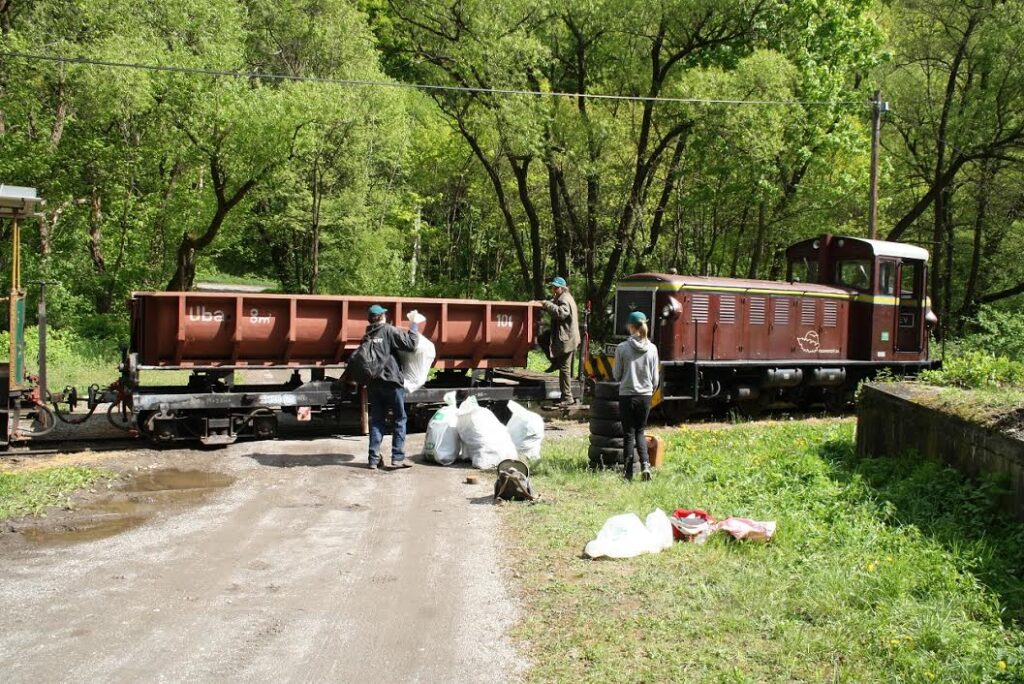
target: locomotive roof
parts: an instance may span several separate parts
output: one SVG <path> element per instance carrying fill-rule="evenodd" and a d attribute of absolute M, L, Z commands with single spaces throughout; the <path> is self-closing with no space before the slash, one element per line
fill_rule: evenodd
<path fill-rule="evenodd" d="M 796 282 L 682 275 L 646 272 L 631 275 L 620 281 L 619 289 L 627 288 L 632 284 L 654 286 L 659 289 L 680 290 L 702 290 L 789 294 L 809 294 L 819 296 L 829 296 L 846 298 L 856 293 L 855 290 L 820 284 Z"/>
<path fill-rule="evenodd" d="M 791 245 L 786 251 L 797 250 L 802 251 L 812 246 L 816 250 L 818 246 L 816 242 L 830 240 L 832 245 L 837 246 L 842 249 L 844 245 L 860 245 L 867 248 L 875 256 L 894 257 L 904 259 L 928 261 L 929 255 L 927 250 L 911 244 L 846 236 L 832 236 L 824 235 L 815 238 L 811 238 Z M 843 245 L 839 245 L 840 241 Z"/>
<path fill-rule="evenodd" d="M 863 243 L 869 245 L 876 256 L 888 256 L 908 259 L 928 261 L 929 255 L 928 251 L 920 247 L 904 243 L 893 242 L 860 238 L 843 238 L 845 239 Z"/>

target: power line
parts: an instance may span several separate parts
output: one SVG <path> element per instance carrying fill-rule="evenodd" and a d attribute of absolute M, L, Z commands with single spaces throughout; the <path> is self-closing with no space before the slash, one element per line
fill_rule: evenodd
<path fill-rule="evenodd" d="M 870 100 L 790 100 L 693 98 L 565 92 L 557 91 L 536 91 L 517 89 L 411 83 L 407 82 L 313 77 L 250 71 L 236 71 L 215 69 L 122 62 L 86 58 L 16 52 L 0 52 L 0 57 L 37 61 L 162 72 L 192 74 L 219 77 L 274 80 L 365 87 L 385 87 L 431 91 L 459 92 L 477 94 L 514 95 L 539 97 L 584 98 L 595 100 L 713 105 L 791 106 L 870 106 Z"/>

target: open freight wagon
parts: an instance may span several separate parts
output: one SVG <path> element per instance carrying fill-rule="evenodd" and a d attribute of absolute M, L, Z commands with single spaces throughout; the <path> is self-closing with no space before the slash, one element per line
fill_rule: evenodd
<path fill-rule="evenodd" d="M 557 377 L 526 371 L 528 353 L 534 344 L 540 309 L 531 303 L 445 299 L 181 292 L 135 292 L 131 300 L 131 342 L 123 357 L 120 380 L 108 390 L 90 389 L 89 407 L 108 402 L 120 408 L 119 421 L 155 441 L 198 440 L 206 444 L 229 443 L 244 434 L 266 439 L 276 435 L 279 413 L 290 413 L 300 420 L 329 419 L 342 427 L 367 432 L 367 402 L 365 388 L 339 380 L 345 363 L 362 339 L 371 305 L 380 304 L 389 309 L 389 321 L 405 329 L 405 315 L 414 309 L 427 317 L 419 332 L 433 342 L 437 351 L 430 380 L 406 398 L 412 425 L 423 426 L 451 389 L 461 398 L 473 394 L 483 403 L 545 400 L 559 397 Z M 188 382 L 144 384 L 144 372 L 189 371 Z"/>

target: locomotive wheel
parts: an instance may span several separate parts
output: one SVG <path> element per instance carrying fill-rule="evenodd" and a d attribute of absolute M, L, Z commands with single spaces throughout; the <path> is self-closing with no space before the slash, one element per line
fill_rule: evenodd
<path fill-rule="evenodd" d="M 591 446 L 588 452 L 590 468 L 595 469 L 609 469 L 622 462 L 623 454 L 621 449 L 602 448 Z"/>
<path fill-rule="evenodd" d="M 620 415 L 620 410 L 617 402 L 599 400 L 590 404 L 589 415 L 591 419 L 598 419 L 619 421 Z"/>
<path fill-rule="evenodd" d="M 616 382 L 599 382 L 595 384 L 594 393 L 595 399 L 613 400 L 617 401 L 619 394 L 619 387 L 620 383 Z"/>
<path fill-rule="evenodd" d="M 611 437 L 595 434 L 590 434 L 590 448 L 612 448 L 621 450 L 624 446 L 624 437 Z"/>
<path fill-rule="evenodd" d="M 591 418 L 590 423 L 590 431 L 592 435 L 599 435 L 609 437 L 620 437 L 623 435 L 622 422 L 604 419 Z"/>

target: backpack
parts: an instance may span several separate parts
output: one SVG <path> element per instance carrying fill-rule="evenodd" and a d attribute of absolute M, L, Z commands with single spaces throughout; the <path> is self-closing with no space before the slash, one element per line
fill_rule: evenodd
<path fill-rule="evenodd" d="M 383 335 L 365 335 L 362 339 L 359 346 L 348 359 L 344 375 L 348 380 L 361 384 L 367 384 L 371 381 L 382 377 L 389 354 L 386 341 Z"/>
<path fill-rule="evenodd" d="M 499 463 L 494 489 L 494 500 L 523 501 L 536 501 L 540 496 L 534 491 L 527 475 L 528 469 L 508 465 L 511 459 Z"/>

